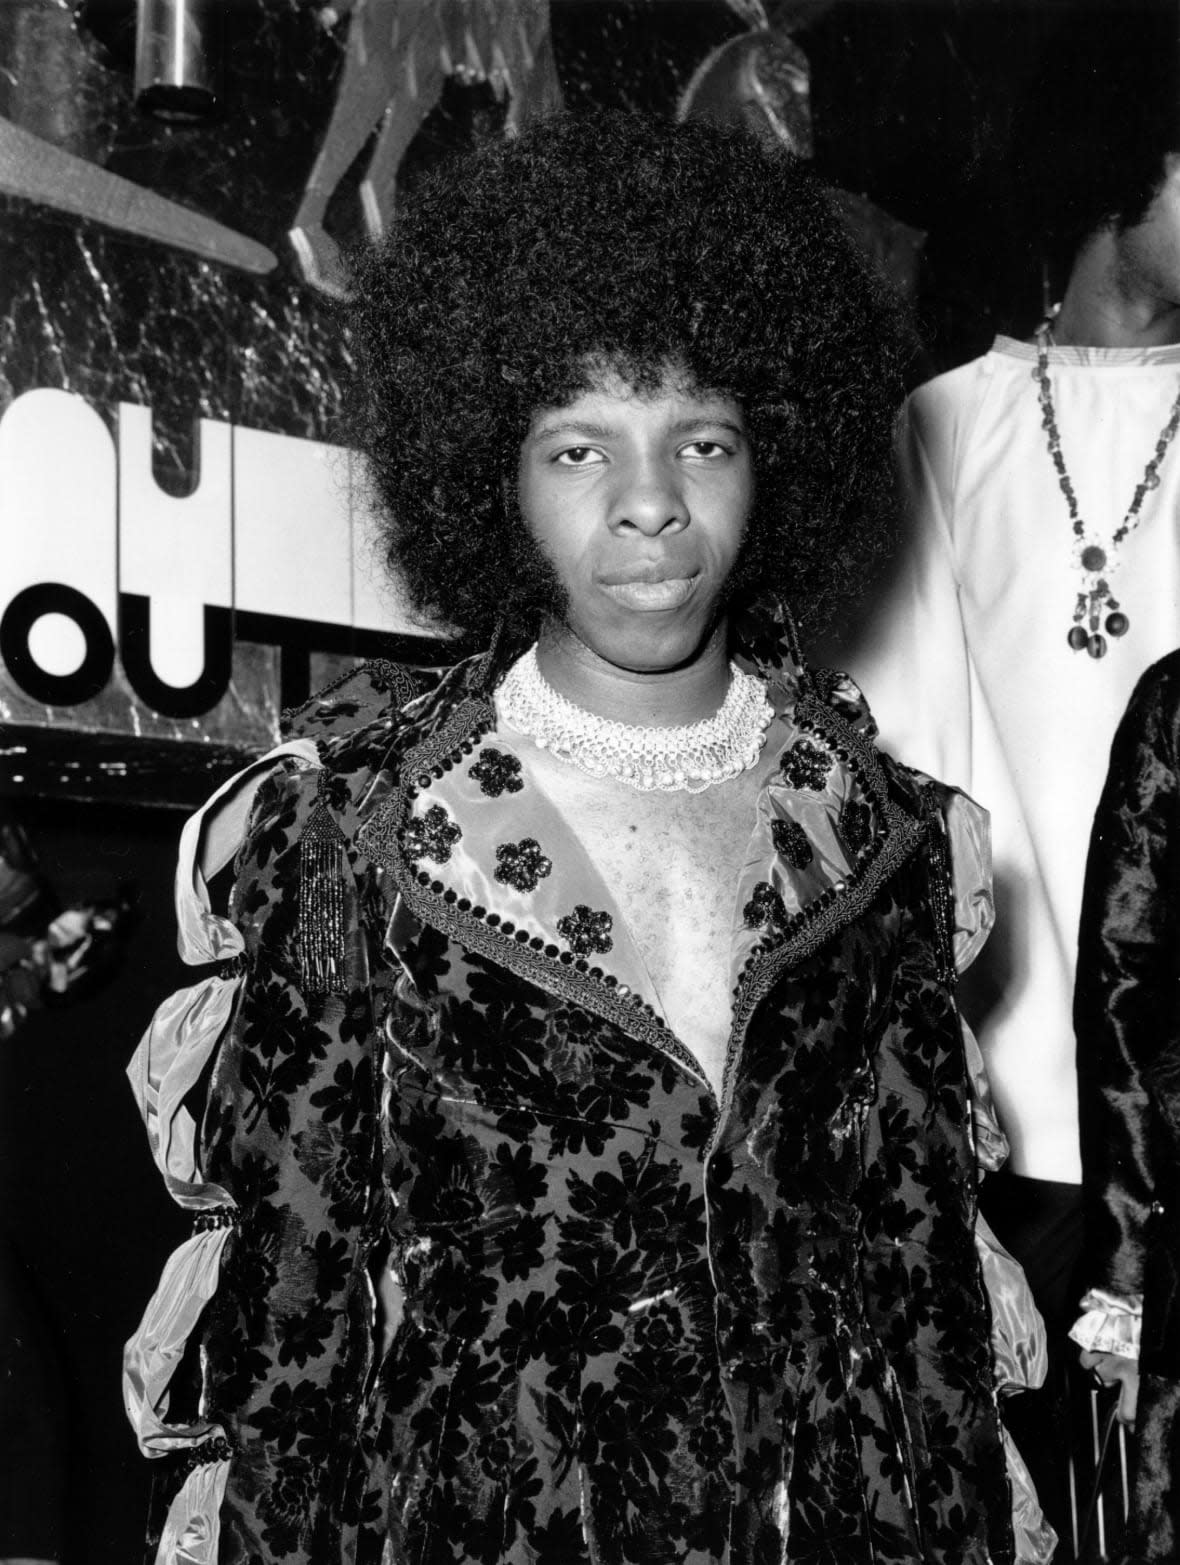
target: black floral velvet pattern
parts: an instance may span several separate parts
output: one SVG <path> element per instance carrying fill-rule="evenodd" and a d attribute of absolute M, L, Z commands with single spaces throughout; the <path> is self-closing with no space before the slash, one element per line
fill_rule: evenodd
<path fill-rule="evenodd" d="M 611 931 L 613 923 L 610 913 L 600 910 L 594 910 L 583 904 L 577 904 L 570 914 L 564 916 L 557 921 L 557 931 L 573 951 L 580 955 L 605 954 L 612 949 Z"/>
<path fill-rule="evenodd" d="M 498 797 L 504 793 L 516 793 L 522 791 L 524 784 L 521 777 L 522 766 L 518 758 L 492 747 L 486 747 L 479 761 L 470 766 L 470 773 L 478 782 L 483 793 L 490 797 Z"/>
<path fill-rule="evenodd" d="M 495 872 L 495 879 L 522 892 L 529 892 L 535 890 L 540 881 L 552 872 L 552 861 L 541 851 L 539 843 L 534 838 L 524 838 L 520 842 L 501 844 L 496 849 L 497 866 Z"/>
<path fill-rule="evenodd" d="M 1083 1283 L 1121 1296 L 1143 1294 L 1141 1372 L 1128 1558 L 1160 1565 L 1180 1556 L 1180 990 L 1180 652 L 1153 664 L 1140 681 L 1114 739 L 1107 781 L 1096 813 L 1084 886 L 1074 1017 L 1078 1046 L 1079 1108 L 1086 1222 Z"/>
<path fill-rule="evenodd" d="M 781 932 L 787 925 L 787 911 L 781 895 L 767 882 L 760 882 L 743 908 L 743 918 L 748 927 L 755 929 L 763 929 L 773 932 Z"/>
<path fill-rule="evenodd" d="M 491 932 L 477 941 L 416 865 L 400 870 L 396 839 L 362 831 L 395 798 L 402 767 L 438 734 L 462 745 L 456 711 L 489 722 L 478 669 L 449 674 L 403 718 L 321 741 L 349 871 L 346 995 L 303 996 L 298 941 L 299 842 L 320 792 L 316 774 L 282 766 L 258 795 L 231 904 L 247 943 L 248 979 L 211 1081 L 202 1162 L 241 1207 L 202 1328 L 208 1414 L 227 1430 L 234 1452 L 219 1520 L 222 1565 L 527 1565 L 1004 1565 L 1011 1560 L 1009 1501 L 992 1380 L 988 1310 L 973 1249 L 974 1179 L 960 1024 L 938 967 L 940 945 L 914 783 L 880 772 L 897 843 L 853 884 L 778 922 L 738 981 L 728 1087 L 720 1102 L 651 1023 L 586 970 Z M 388 1253 L 405 1305 L 389 1352 L 374 1363 L 368 1272 Z M 581 904 L 562 923 L 569 946 L 590 955 L 610 945 L 610 913 Z"/>
<path fill-rule="evenodd" d="M 777 852 L 793 867 L 802 869 L 813 863 L 814 851 L 803 827 L 796 821 L 789 819 L 779 819 L 772 822 L 771 829 L 773 843 Z"/>
<path fill-rule="evenodd" d="M 868 805 L 858 800 L 848 800 L 841 811 L 838 828 L 842 839 L 854 858 L 870 842 L 872 833 L 871 811 Z"/>
<path fill-rule="evenodd" d="M 832 768 L 833 758 L 824 746 L 809 739 L 799 739 L 788 749 L 780 764 L 781 773 L 788 786 L 798 789 L 818 792 L 824 788 Z"/>
<path fill-rule="evenodd" d="M 455 844 L 462 836 L 461 828 L 450 820 L 445 809 L 440 805 L 435 804 L 430 806 L 421 817 L 416 817 L 407 822 L 404 839 L 408 856 L 415 860 L 426 859 L 440 865 L 449 860 Z"/>

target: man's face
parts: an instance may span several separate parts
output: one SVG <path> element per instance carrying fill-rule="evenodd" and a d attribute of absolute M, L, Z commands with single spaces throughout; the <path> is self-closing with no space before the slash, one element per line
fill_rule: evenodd
<path fill-rule="evenodd" d="M 564 625 L 587 649 L 613 666 L 638 672 L 658 672 L 688 665 L 698 657 L 723 618 L 724 588 L 740 552 L 754 497 L 753 465 L 740 406 L 730 398 L 686 388 L 682 378 L 669 373 L 653 393 L 638 393 L 614 374 L 606 374 L 567 406 L 537 410 L 521 448 L 518 481 L 521 520 L 554 570 L 565 594 Z"/>
<path fill-rule="evenodd" d="M 1162 182 L 1140 222 L 1118 233 L 1118 253 L 1123 282 L 1165 305 L 1180 307 L 1180 153 L 1165 157 L 1165 174 Z"/>

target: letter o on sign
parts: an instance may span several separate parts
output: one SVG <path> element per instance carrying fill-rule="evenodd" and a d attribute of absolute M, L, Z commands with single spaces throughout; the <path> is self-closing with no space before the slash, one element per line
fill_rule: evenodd
<path fill-rule="evenodd" d="M 112 633 L 104 616 L 91 600 L 75 588 L 59 583 L 43 583 L 24 589 L 13 598 L 0 621 L 0 654 L 9 675 L 31 699 L 53 706 L 74 706 L 100 695 L 112 678 L 115 651 Z M 81 632 L 87 649 L 79 667 L 69 674 L 48 673 L 35 662 L 28 642 L 35 622 L 49 614 L 63 615 L 73 621 Z"/>

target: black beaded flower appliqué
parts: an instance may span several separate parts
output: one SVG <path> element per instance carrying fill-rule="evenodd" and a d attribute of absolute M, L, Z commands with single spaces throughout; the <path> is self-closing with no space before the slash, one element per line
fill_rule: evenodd
<path fill-rule="evenodd" d="M 798 789 L 819 792 L 824 789 L 832 767 L 832 756 L 826 748 L 813 740 L 800 739 L 786 752 L 780 764 L 781 775 L 788 786 Z"/>
<path fill-rule="evenodd" d="M 577 904 L 571 914 L 565 915 L 557 921 L 556 927 L 559 934 L 576 954 L 583 955 L 594 953 L 604 954 L 612 949 L 613 943 L 610 932 L 614 924 L 610 914 L 604 911 L 595 911 L 583 904 Z"/>
<path fill-rule="evenodd" d="M 521 777 L 522 765 L 517 757 L 490 747 L 483 750 L 480 759 L 469 768 L 469 775 L 477 781 L 483 793 L 490 797 L 498 797 L 504 793 L 517 793 L 523 789 L 524 783 Z"/>
<path fill-rule="evenodd" d="M 454 846 L 462 836 L 461 828 L 450 819 L 446 811 L 441 805 L 436 804 L 429 807 L 422 817 L 411 817 L 404 828 L 403 842 L 407 856 L 416 861 L 425 858 L 439 865 L 449 861 Z"/>
<path fill-rule="evenodd" d="M 861 801 L 848 799 L 841 810 L 838 825 L 839 834 L 846 847 L 855 858 L 868 843 L 872 834 L 872 813 L 869 805 Z"/>
<path fill-rule="evenodd" d="M 787 922 L 787 911 L 781 895 L 767 882 L 758 882 L 751 897 L 743 909 L 743 919 L 747 927 L 761 929 L 773 934 L 781 933 Z"/>
<path fill-rule="evenodd" d="M 541 850 L 538 842 L 530 837 L 517 842 L 498 845 L 495 851 L 497 866 L 494 872 L 495 879 L 523 893 L 535 890 L 540 881 L 551 873 L 553 863 Z"/>
<path fill-rule="evenodd" d="M 806 868 L 813 860 L 814 854 L 811 844 L 803 827 L 796 821 L 788 819 L 776 819 L 771 826 L 772 841 L 776 850 L 792 867 L 799 869 Z"/>

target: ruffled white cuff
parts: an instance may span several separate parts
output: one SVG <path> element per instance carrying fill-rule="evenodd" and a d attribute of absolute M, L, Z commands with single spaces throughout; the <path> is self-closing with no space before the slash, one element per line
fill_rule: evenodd
<path fill-rule="evenodd" d="M 1069 1337 L 1085 1351 L 1114 1354 L 1132 1359 L 1138 1359 L 1142 1316 L 1142 1294 L 1119 1296 L 1100 1289 L 1088 1291 L 1081 1301 L 1082 1314 L 1069 1332 Z"/>

